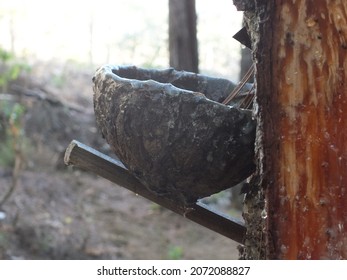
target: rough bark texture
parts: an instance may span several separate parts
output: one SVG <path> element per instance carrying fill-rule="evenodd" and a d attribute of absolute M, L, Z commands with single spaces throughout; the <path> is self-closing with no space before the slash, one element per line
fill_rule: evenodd
<path fill-rule="evenodd" d="M 273 1 L 255 1 L 255 11 L 247 13 L 249 26 L 253 32 L 252 37 L 257 71 L 256 75 L 257 85 L 256 110 L 258 127 L 256 144 L 257 170 L 260 188 L 255 196 L 266 196 L 266 206 L 262 213 L 252 216 L 261 225 L 263 220 L 263 227 L 259 231 L 264 238 L 257 243 L 258 253 L 246 246 L 243 254 L 244 258 L 305 259 L 347 259 L 347 121 L 347 88 L 346 84 L 347 54 L 347 1 L 309 0 L 289 0 Z M 255 207 L 258 201 L 251 198 L 250 206 Z"/>
<path fill-rule="evenodd" d="M 255 7 L 255 1 L 253 0 L 233 0 L 233 2 L 236 7 L 239 11 L 254 11 Z"/>
<path fill-rule="evenodd" d="M 160 71 L 150 71 L 133 67 L 126 67 L 106 66 L 99 69 L 93 79 L 94 83 L 94 101 L 95 113 L 98 125 L 109 144 L 128 169 L 145 185 L 159 195 L 163 195 L 175 201 L 183 206 L 188 206 L 199 198 L 207 196 L 233 186 L 245 179 L 255 170 L 253 161 L 254 151 L 255 124 L 250 111 L 238 109 L 223 105 L 206 98 L 204 94 L 211 97 L 218 91 L 223 92 L 220 87 L 221 82 L 228 88 L 232 85 L 225 80 L 208 78 L 203 76 L 184 72 L 178 72 L 171 69 Z M 181 89 L 171 84 L 179 85 Z M 201 93 L 195 91 L 200 89 Z"/>
<path fill-rule="evenodd" d="M 272 249 L 269 240 L 266 228 L 267 216 L 265 206 L 265 190 L 267 185 L 266 181 L 263 151 L 264 147 L 264 110 L 267 110 L 268 116 L 272 115 L 267 104 L 267 98 L 261 96 L 271 95 L 271 81 L 269 78 L 271 71 L 270 65 L 271 49 L 266 45 L 271 38 L 271 33 L 264 39 L 259 36 L 265 32 L 262 30 L 270 30 L 268 26 L 270 20 L 266 20 L 270 13 L 271 9 L 271 1 L 239 0 L 233 2 L 239 10 L 245 11 L 244 16 L 244 23 L 251 37 L 253 60 L 256 64 L 256 70 L 255 74 L 256 82 L 256 95 L 254 105 L 254 114 L 257 121 L 257 127 L 255 145 L 256 171 L 251 180 L 249 186 L 249 192 L 246 194 L 244 202 L 243 216 L 247 230 L 245 238 L 244 246 L 240 247 L 240 259 L 266 259 Z M 273 122 L 267 122 L 269 126 Z"/>
<path fill-rule="evenodd" d="M 195 0 L 169 0 L 169 42 L 170 64 L 173 67 L 178 70 L 183 70 L 198 73 L 198 50 L 196 18 Z"/>

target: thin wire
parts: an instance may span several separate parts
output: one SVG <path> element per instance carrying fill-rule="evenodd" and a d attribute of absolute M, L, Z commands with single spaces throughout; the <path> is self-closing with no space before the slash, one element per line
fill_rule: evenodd
<path fill-rule="evenodd" d="M 252 65 L 248 70 L 237 86 L 234 89 L 226 98 L 222 103 L 222 104 L 226 105 L 229 103 L 239 94 L 241 90 L 250 78 L 254 73 L 254 64 L 252 64 Z"/>
<path fill-rule="evenodd" d="M 254 83 L 251 88 L 245 95 L 246 95 L 243 101 L 242 102 L 239 107 L 242 108 L 246 109 L 250 109 L 250 107 L 255 97 L 254 91 L 255 85 Z"/>

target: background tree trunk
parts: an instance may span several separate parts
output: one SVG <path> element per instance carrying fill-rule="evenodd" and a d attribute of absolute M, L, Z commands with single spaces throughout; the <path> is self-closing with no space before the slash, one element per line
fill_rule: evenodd
<path fill-rule="evenodd" d="M 251 50 L 245 47 L 242 47 L 241 52 L 241 63 L 239 79 L 240 80 L 243 78 L 253 63 L 252 58 Z M 251 83 L 254 82 L 254 78 L 252 77 L 247 81 Z"/>
<path fill-rule="evenodd" d="M 169 41 L 170 63 L 171 66 L 178 70 L 184 70 L 198 73 L 198 51 L 197 34 L 196 19 L 195 0 L 169 0 Z"/>
<path fill-rule="evenodd" d="M 258 171 L 253 182 L 260 187 L 247 195 L 245 218 L 248 227 L 247 238 L 242 257 L 246 259 L 268 258 L 275 259 L 347 259 L 347 89 L 347 1 L 316 0 L 282 1 L 267 1 L 255 0 L 255 9 L 246 12 L 247 22 L 252 34 L 253 48 L 256 64 L 257 93 L 255 109 L 258 122 L 258 128 L 256 144 L 257 164 Z M 266 196 L 266 206 L 263 200 Z"/>

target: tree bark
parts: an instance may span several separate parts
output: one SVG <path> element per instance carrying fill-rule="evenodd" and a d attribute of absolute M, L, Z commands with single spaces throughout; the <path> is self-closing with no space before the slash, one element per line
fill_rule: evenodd
<path fill-rule="evenodd" d="M 256 242 L 248 232 L 246 244 L 256 244 L 257 251 L 249 245 L 244 248 L 243 258 L 300 259 L 347 259 L 347 121 L 347 84 L 347 5 L 347 1 L 311 0 L 299 0 L 265 1 L 255 0 L 255 10 L 246 12 L 252 35 L 254 57 L 256 62 L 256 79 L 257 83 L 256 114 L 258 123 L 256 145 L 258 190 L 249 195 L 249 204 L 254 208 L 260 197 L 265 197 L 266 205 L 251 218 L 257 221 L 258 233 Z M 251 230 L 253 225 L 247 225 Z M 249 224 L 251 219 L 245 220 Z"/>
<path fill-rule="evenodd" d="M 171 66 L 178 70 L 183 70 L 198 73 L 198 51 L 197 34 L 196 19 L 195 0 L 169 0 L 169 41 L 170 63 Z"/>

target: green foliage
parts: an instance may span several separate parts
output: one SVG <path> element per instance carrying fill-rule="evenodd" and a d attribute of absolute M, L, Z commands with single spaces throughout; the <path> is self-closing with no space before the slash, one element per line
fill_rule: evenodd
<path fill-rule="evenodd" d="M 25 107 L 19 103 L 7 100 L 0 100 L 0 166 L 12 166 L 14 162 L 16 152 L 21 151 L 26 143 L 22 123 L 22 118 L 25 112 Z M 0 49 L 0 92 L 7 92 L 9 82 L 16 80 L 23 71 L 30 71 L 29 65 L 19 60 L 11 53 L 1 48 Z"/>
<path fill-rule="evenodd" d="M 12 166 L 14 163 L 15 153 L 13 147 L 12 149 L 12 144 L 9 138 L 7 138 L 5 142 L 0 145 L 0 166 L 3 167 Z"/>
<path fill-rule="evenodd" d="M 6 92 L 8 87 L 9 82 L 17 79 L 22 71 L 30 72 L 31 68 L 27 63 L 18 61 L 13 54 L 1 48 L 0 49 L 0 89 L 2 92 Z"/>
<path fill-rule="evenodd" d="M 180 246 L 176 246 L 170 245 L 168 251 L 168 258 L 174 260 L 178 260 L 183 258 L 183 248 Z"/>
<path fill-rule="evenodd" d="M 27 142 L 24 136 L 24 132 L 22 123 L 22 119 L 25 112 L 25 107 L 19 103 L 15 103 L 8 101 L 0 100 L 0 166 L 12 166 L 14 163 L 16 151 L 20 150 L 22 151 L 27 144 Z"/>

